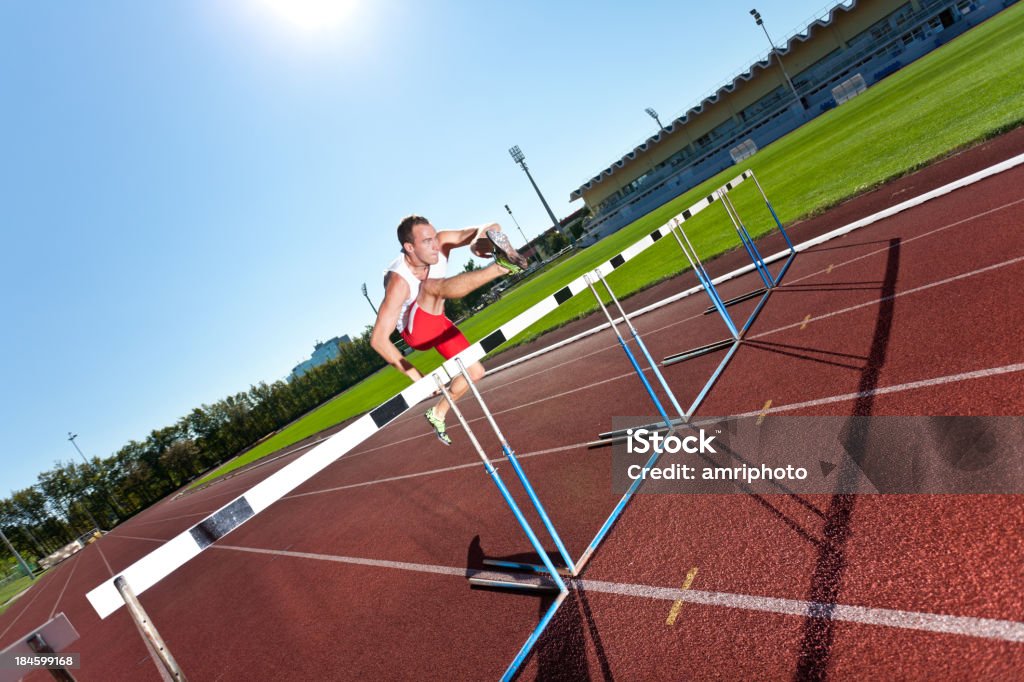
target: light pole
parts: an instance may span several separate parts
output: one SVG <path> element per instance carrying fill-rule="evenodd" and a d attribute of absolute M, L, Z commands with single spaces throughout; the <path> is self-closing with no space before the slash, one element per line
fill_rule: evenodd
<path fill-rule="evenodd" d="M 504 206 L 508 214 L 509 214 L 520 233 L 524 241 L 524 248 L 529 245 L 529 243 L 524 234 L 520 226 L 514 216 L 508 204 L 505 204 Z M 535 251 L 539 251 L 539 247 L 535 247 Z M 540 258 L 538 254 L 537 260 L 540 262 Z"/>
<path fill-rule="evenodd" d="M 661 122 L 656 111 L 652 108 L 648 107 L 645 110 L 648 115 L 656 121 L 661 131 L 668 131 L 665 127 Z"/>
<path fill-rule="evenodd" d="M 371 306 L 374 312 L 375 316 L 379 313 L 378 312 L 368 295 L 367 286 L 365 283 L 362 283 L 361 290 L 363 295 Z"/>
<path fill-rule="evenodd" d="M 561 224 L 555 216 L 552 211 L 531 175 L 525 162 L 525 156 L 518 146 L 514 146 L 509 149 L 510 155 L 517 164 L 519 164 L 526 174 L 553 223 L 556 230 L 564 235 Z"/>
<path fill-rule="evenodd" d="M 771 46 L 771 50 L 778 59 L 779 65 L 788 84 L 795 98 L 802 108 L 805 108 L 803 102 L 798 94 L 794 85 L 791 80 L 789 75 L 784 66 L 781 56 L 768 32 L 760 14 L 756 9 L 751 9 L 750 13 L 757 25 L 762 28 Z"/>

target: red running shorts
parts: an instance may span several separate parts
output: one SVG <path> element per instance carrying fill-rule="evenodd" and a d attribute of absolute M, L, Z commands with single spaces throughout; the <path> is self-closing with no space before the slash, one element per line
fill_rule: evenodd
<path fill-rule="evenodd" d="M 407 324 L 401 335 L 408 345 L 417 350 L 427 350 L 434 347 L 446 359 L 450 359 L 470 345 L 459 329 L 444 315 L 432 315 L 421 309 L 418 305 L 414 304 Z"/>

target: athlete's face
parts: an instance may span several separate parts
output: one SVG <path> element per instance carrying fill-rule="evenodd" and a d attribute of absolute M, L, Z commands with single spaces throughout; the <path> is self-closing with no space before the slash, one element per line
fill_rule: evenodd
<path fill-rule="evenodd" d="M 438 263 L 440 248 L 436 236 L 436 229 L 431 224 L 418 224 L 412 228 L 412 243 L 407 243 L 402 246 L 411 259 L 418 261 L 418 264 L 432 265 Z"/>

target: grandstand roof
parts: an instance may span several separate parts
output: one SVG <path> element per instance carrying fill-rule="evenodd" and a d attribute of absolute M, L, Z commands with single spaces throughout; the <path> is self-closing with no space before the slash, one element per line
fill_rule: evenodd
<path fill-rule="evenodd" d="M 740 82 L 750 81 L 758 70 L 765 70 L 771 65 L 773 52 L 769 52 L 765 58 L 753 64 L 746 70 L 702 100 L 683 115 L 675 119 L 662 130 L 647 139 L 617 161 L 570 194 L 570 202 L 582 197 L 583 192 L 602 182 L 613 175 L 617 169 L 624 168 L 627 163 L 634 160 L 642 153 L 660 143 L 665 137 L 682 128 L 690 118 L 703 112 L 706 106 L 718 102 L 725 93 L 733 92 Z M 848 0 L 848 4 L 840 3 L 830 9 L 827 16 L 816 20 L 807 26 L 805 30 L 790 37 L 783 48 L 777 49 L 781 55 L 787 54 L 795 44 L 806 42 L 813 38 L 815 31 L 830 26 L 841 9 L 845 14 L 853 11 L 857 4 L 857 0 Z"/>

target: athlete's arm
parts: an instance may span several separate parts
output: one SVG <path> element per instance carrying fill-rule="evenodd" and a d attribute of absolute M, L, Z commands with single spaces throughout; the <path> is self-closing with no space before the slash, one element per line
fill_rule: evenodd
<path fill-rule="evenodd" d="M 385 297 L 380 307 L 371 335 L 371 347 L 389 364 L 410 377 L 414 382 L 422 378 L 422 374 L 404 358 L 399 350 L 390 340 L 391 331 L 395 329 L 402 305 L 409 293 L 409 286 L 402 278 L 389 273 L 385 286 Z"/>

